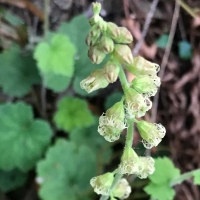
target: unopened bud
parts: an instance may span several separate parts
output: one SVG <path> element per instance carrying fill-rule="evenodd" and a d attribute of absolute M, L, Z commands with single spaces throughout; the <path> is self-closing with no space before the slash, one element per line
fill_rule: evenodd
<path fill-rule="evenodd" d="M 119 139 L 121 133 L 126 127 L 125 119 L 125 115 L 123 103 L 123 99 L 122 101 L 115 103 L 110 109 L 109 108 L 105 114 L 103 113 L 101 117 L 99 119 L 99 123 L 98 130 L 99 134 L 103 136 L 105 139 L 106 140 L 110 142 L 113 142 Z"/>
<path fill-rule="evenodd" d="M 104 75 L 108 82 L 111 83 L 115 82 L 117 79 L 119 74 L 120 68 L 119 63 L 113 62 L 114 61 L 110 61 L 106 63 L 102 69 L 104 71 Z"/>
<path fill-rule="evenodd" d="M 152 76 L 157 74 L 158 73 L 160 69 L 159 65 L 156 64 L 149 61 L 148 61 L 142 57 L 140 56 L 136 56 L 138 57 L 134 57 L 133 62 L 129 65 L 126 66 L 127 70 L 129 71 L 136 76 L 143 75 L 152 75 Z"/>
<path fill-rule="evenodd" d="M 111 190 L 111 186 L 112 186 L 114 179 L 114 175 L 115 174 L 107 172 L 109 173 L 106 173 L 102 175 L 92 178 L 90 181 L 91 186 L 93 187 L 95 192 L 100 195 L 109 195 Z"/>
<path fill-rule="evenodd" d="M 156 75 L 152 76 L 146 75 L 141 76 L 135 77 L 131 83 L 133 88 L 134 89 L 138 92 L 144 94 L 148 96 L 148 97 L 153 96 L 155 95 L 157 91 L 159 86 L 160 86 L 160 78 L 157 76 Z"/>
<path fill-rule="evenodd" d="M 110 37 L 113 39 L 118 38 L 120 34 L 120 31 L 119 27 L 115 24 L 111 22 L 108 22 L 107 25 L 107 33 L 109 36 Z"/>
<path fill-rule="evenodd" d="M 99 49 L 103 52 L 107 54 L 112 52 L 114 49 L 114 43 L 112 39 L 108 37 L 103 35 L 100 40 L 99 43 Z"/>
<path fill-rule="evenodd" d="M 80 84 L 81 88 L 86 90 L 89 94 L 90 93 L 98 89 L 107 87 L 109 83 L 108 82 L 105 78 L 104 75 L 103 71 L 100 69 L 93 71 L 88 77 L 80 82 Z"/>
<path fill-rule="evenodd" d="M 94 25 L 90 30 L 88 34 L 87 35 L 86 40 L 86 44 L 89 46 L 93 46 L 97 43 L 101 33 L 100 30 L 99 30 L 97 25 Z"/>
<path fill-rule="evenodd" d="M 120 179 L 120 180 L 115 187 L 112 193 L 114 197 L 116 197 L 120 199 L 124 199 L 128 198 L 131 192 L 131 188 L 128 182 L 125 178 L 124 178 Z"/>
<path fill-rule="evenodd" d="M 99 49 L 97 45 L 90 47 L 90 49 L 88 51 L 88 56 L 90 59 L 92 63 L 96 64 L 100 64 L 103 60 L 105 58 L 106 54 L 100 50 Z"/>
<path fill-rule="evenodd" d="M 116 44 L 114 49 L 114 53 L 113 54 L 116 59 L 121 63 L 125 65 L 129 65 L 133 62 L 133 58 L 131 50 L 127 45 Z"/>
<path fill-rule="evenodd" d="M 138 164 L 138 158 L 139 158 L 135 151 L 130 147 L 125 147 L 123 154 L 121 158 L 121 162 L 118 169 L 119 169 L 119 173 L 122 174 L 136 174 L 138 170 L 137 162 Z"/>
<path fill-rule="evenodd" d="M 119 27 L 118 29 L 119 29 L 120 34 L 116 37 L 114 39 L 117 43 L 121 43 L 128 44 L 132 42 L 133 41 L 133 37 L 129 30 L 127 28 L 123 27 Z"/>
<path fill-rule="evenodd" d="M 153 147 L 156 147 L 161 141 L 164 136 L 165 136 L 166 130 L 161 124 L 151 123 L 147 122 L 142 120 L 137 123 L 137 128 L 140 134 L 143 139 L 142 142 L 145 147 L 145 148 L 150 149 Z"/>
<path fill-rule="evenodd" d="M 141 94 L 140 94 L 133 89 L 131 88 L 129 88 L 125 90 L 125 94 L 126 102 L 125 107 L 126 113 L 126 117 L 131 119 L 132 118 L 137 117 L 139 118 L 145 115 L 148 110 L 152 107 L 152 103 L 148 97 Z"/>
<path fill-rule="evenodd" d="M 97 2 L 93 3 L 92 4 L 92 8 L 93 12 L 95 15 L 99 15 L 101 10 L 101 4 Z"/>

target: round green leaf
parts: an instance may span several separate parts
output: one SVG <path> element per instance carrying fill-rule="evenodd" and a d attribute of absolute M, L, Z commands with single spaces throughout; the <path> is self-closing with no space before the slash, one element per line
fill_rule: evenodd
<path fill-rule="evenodd" d="M 89 109 L 86 101 L 81 99 L 67 96 L 68 97 L 65 97 L 58 102 L 58 109 L 54 116 L 54 121 L 55 123 L 58 128 L 67 132 L 73 130 L 74 128 L 78 128 L 87 127 L 93 124 L 94 122 L 94 118 Z"/>
<path fill-rule="evenodd" d="M 93 177 L 95 173 L 96 163 L 95 155 L 88 147 L 84 146 L 78 146 L 71 142 L 68 142 L 62 139 L 56 141 L 56 144 L 50 148 L 46 155 L 46 158 L 38 163 L 37 170 L 37 181 L 41 184 L 39 193 L 40 197 L 44 200 L 76 200 L 81 199 L 80 194 L 85 191 L 90 187 L 89 180 Z"/>
<path fill-rule="evenodd" d="M 67 36 L 60 34 L 55 34 L 52 38 L 50 44 L 46 42 L 42 42 L 38 44 L 35 50 L 34 57 L 37 61 L 38 62 L 38 66 L 42 73 L 53 73 L 58 75 L 62 75 L 70 77 L 73 75 L 74 71 L 74 57 L 76 52 L 76 48 L 75 47 Z"/>
<path fill-rule="evenodd" d="M 25 172 L 33 168 L 37 161 L 40 159 L 46 148 L 50 142 L 52 134 L 52 130 L 47 122 L 43 120 L 33 120 L 33 114 L 31 106 L 21 102 L 13 104 L 9 103 L 0 105 L 0 152 L 4 152 L 0 154 L 0 168 L 6 171 L 11 170 L 16 168 L 21 170 Z"/>

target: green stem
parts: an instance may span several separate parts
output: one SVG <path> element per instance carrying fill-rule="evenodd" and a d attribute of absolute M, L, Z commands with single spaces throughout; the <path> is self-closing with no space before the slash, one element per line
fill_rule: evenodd
<path fill-rule="evenodd" d="M 132 147 L 132 145 L 134 137 L 134 126 L 133 119 L 128 119 L 128 127 L 127 132 L 126 143 L 126 147 Z"/>
<path fill-rule="evenodd" d="M 198 170 L 195 170 L 185 173 L 174 179 L 170 182 L 170 186 L 172 187 L 176 185 L 181 183 L 186 180 L 193 177 L 195 172 L 200 171 L 200 169 L 196 169 Z"/>
<path fill-rule="evenodd" d="M 122 87 L 123 91 L 125 92 L 126 89 L 129 88 L 129 84 L 127 80 L 126 76 L 122 67 L 121 65 L 120 67 L 119 77 Z"/>

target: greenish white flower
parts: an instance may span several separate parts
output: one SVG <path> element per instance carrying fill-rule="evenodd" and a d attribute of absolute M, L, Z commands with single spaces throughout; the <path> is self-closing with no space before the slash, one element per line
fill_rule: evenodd
<path fill-rule="evenodd" d="M 90 181 L 91 186 L 94 188 L 94 192 L 95 192 L 99 195 L 109 195 L 111 191 L 111 187 L 114 180 L 114 174 L 109 172 L 107 173 L 106 173 L 102 175 L 92 178 Z"/>
<path fill-rule="evenodd" d="M 127 28 L 123 27 L 118 27 L 119 33 L 116 37 L 112 38 L 116 41 L 115 42 L 119 43 L 128 44 L 132 42 L 133 40 L 132 34 L 130 32 Z"/>
<path fill-rule="evenodd" d="M 156 147 L 162 140 L 162 139 L 165 135 L 166 131 L 165 127 L 160 124 L 146 122 L 142 120 L 137 123 L 137 128 L 140 134 L 143 139 L 142 142 L 145 147 L 145 148 L 150 149 L 153 147 Z"/>
<path fill-rule="evenodd" d="M 104 72 L 100 69 L 93 71 L 88 77 L 80 82 L 80 86 L 81 88 L 86 90 L 89 94 L 90 93 L 98 89 L 107 87 L 109 83 L 108 82 L 105 78 L 104 76 Z"/>
<path fill-rule="evenodd" d="M 115 103 L 110 109 L 109 108 L 105 114 L 103 113 L 101 117 L 99 119 L 99 123 L 98 130 L 99 134 L 103 136 L 105 139 L 106 140 L 110 142 L 113 142 L 119 139 L 121 132 L 126 128 L 124 108 L 123 105 L 123 101 L 122 101 Z"/>
<path fill-rule="evenodd" d="M 100 64 L 104 59 L 106 55 L 105 53 L 100 50 L 98 46 L 99 44 L 98 42 L 95 46 L 91 46 L 88 51 L 88 56 L 93 64 Z"/>
<path fill-rule="evenodd" d="M 107 54 L 112 52 L 114 49 L 114 43 L 112 39 L 105 35 L 103 35 L 100 40 L 99 43 L 99 49 L 103 52 Z"/>
<path fill-rule="evenodd" d="M 152 105 L 152 103 L 148 97 L 141 94 L 140 94 L 133 89 L 131 88 L 129 88 L 125 90 L 125 97 L 126 101 L 125 105 L 126 117 L 130 119 L 133 118 L 137 117 L 139 118 L 145 115 L 148 110 L 151 109 Z"/>

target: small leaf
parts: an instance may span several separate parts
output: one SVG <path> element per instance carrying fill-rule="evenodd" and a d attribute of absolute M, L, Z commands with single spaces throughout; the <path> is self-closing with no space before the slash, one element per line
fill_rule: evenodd
<path fill-rule="evenodd" d="M 44 83 L 45 87 L 54 91 L 55 92 L 62 92 L 69 86 L 71 82 L 71 78 L 66 76 L 61 75 L 57 75 L 53 73 L 45 73 L 44 75 L 43 73 Z"/>
<path fill-rule="evenodd" d="M 74 71 L 74 56 L 76 52 L 76 48 L 75 47 L 67 36 L 59 34 L 55 34 L 52 38 L 50 44 L 46 42 L 42 42 L 38 44 L 35 50 L 34 58 L 37 60 L 39 69 L 40 69 L 42 73 L 53 73 L 57 75 L 62 75 L 70 77 L 73 75 Z"/>
<path fill-rule="evenodd" d="M 179 53 L 180 58 L 184 59 L 182 60 L 187 60 L 191 59 L 192 55 L 192 49 L 191 45 L 188 41 L 184 40 L 182 41 L 181 41 L 178 43 Z"/>
<path fill-rule="evenodd" d="M 75 128 L 80 128 L 87 127 L 93 124 L 94 122 L 94 118 L 89 110 L 88 105 L 87 107 L 87 102 L 81 99 L 67 96 L 69 97 L 65 97 L 58 102 L 58 109 L 54 116 L 54 121 L 59 129 L 63 130 L 67 132 L 72 130 Z"/>
<path fill-rule="evenodd" d="M 173 200 L 175 195 L 175 193 L 174 189 L 169 186 L 165 184 L 159 184 L 159 185 L 152 183 L 149 184 L 149 185 L 144 188 L 144 191 L 151 196 L 152 199 L 163 200 Z"/>
<path fill-rule="evenodd" d="M 120 101 L 123 95 L 123 93 L 121 92 L 114 92 L 106 98 L 105 105 L 106 110 L 110 108 L 116 103 Z"/>
<path fill-rule="evenodd" d="M 200 185 L 200 169 L 198 170 L 196 170 L 193 175 L 194 175 L 194 184 L 196 185 Z"/>
<path fill-rule="evenodd" d="M 24 55 L 20 52 L 20 48 L 17 46 L 13 46 L 10 50 L 6 50 L 1 54 L 0 55 L 0 67 L 1 71 L 0 76 L 0 85 L 5 93 L 11 96 L 14 96 L 21 97 L 27 94 L 30 90 L 33 84 L 36 84 L 40 82 L 40 78 L 34 61 L 31 55 Z"/>
<path fill-rule="evenodd" d="M 27 179 L 27 174 L 24 173 L 18 170 L 14 170 L 6 172 L 1 170 L 0 171 L 0 190 L 5 191 L 3 192 L 8 192 L 17 188 L 24 185 Z"/>
<path fill-rule="evenodd" d="M 158 47 L 162 48 L 166 48 L 168 42 L 169 36 L 170 35 L 164 34 L 162 35 L 157 39 L 156 43 Z"/>
<path fill-rule="evenodd" d="M 155 159 L 155 171 L 151 176 L 150 174 L 149 178 L 153 183 L 157 184 L 161 184 L 165 183 L 169 185 L 170 181 L 179 176 L 180 176 L 180 170 L 174 166 L 173 162 L 168 158 L 166 157 L 162 158 L 159 158 Z"/>
<path fill-rule="evenodd" d="M 39 194 L 42 200 L 48 200 L 68 200 L 66 199 L 75 200 L 82 199 L 81 196 L 77 196 L 90 188 L 89 181 L 95 174 L 95 170 L 96 164 L 95 154 L 87 147 L 82 145 L 78 146 L 71 142 L 66 141 L 62 139 L 56 141 L 55 145 L 49 149 L 46 155 L 45 159 L 39 162 L 37 168 L 37 173 L 38 179 L 42 180 L 40 189 Z"/>
<path fill-rule="evenodd" d="M 0 115 L 0 151 L 4 153 L 0 153 L 0 169 L 7 171 L 12 170 L 16 168 L 21 170 L 25 172 L 33 168 L 37 161 L 40 159 L 46 148 L 50 142 L 52 134 L 52 130 L 47 122 L 43 120 L 33 120 L 33 112 L 31 106 L 21 102 L 19 102 L 14 104 L 8 103 L 0 105 L 0 113 L 4 113 Z"/>

